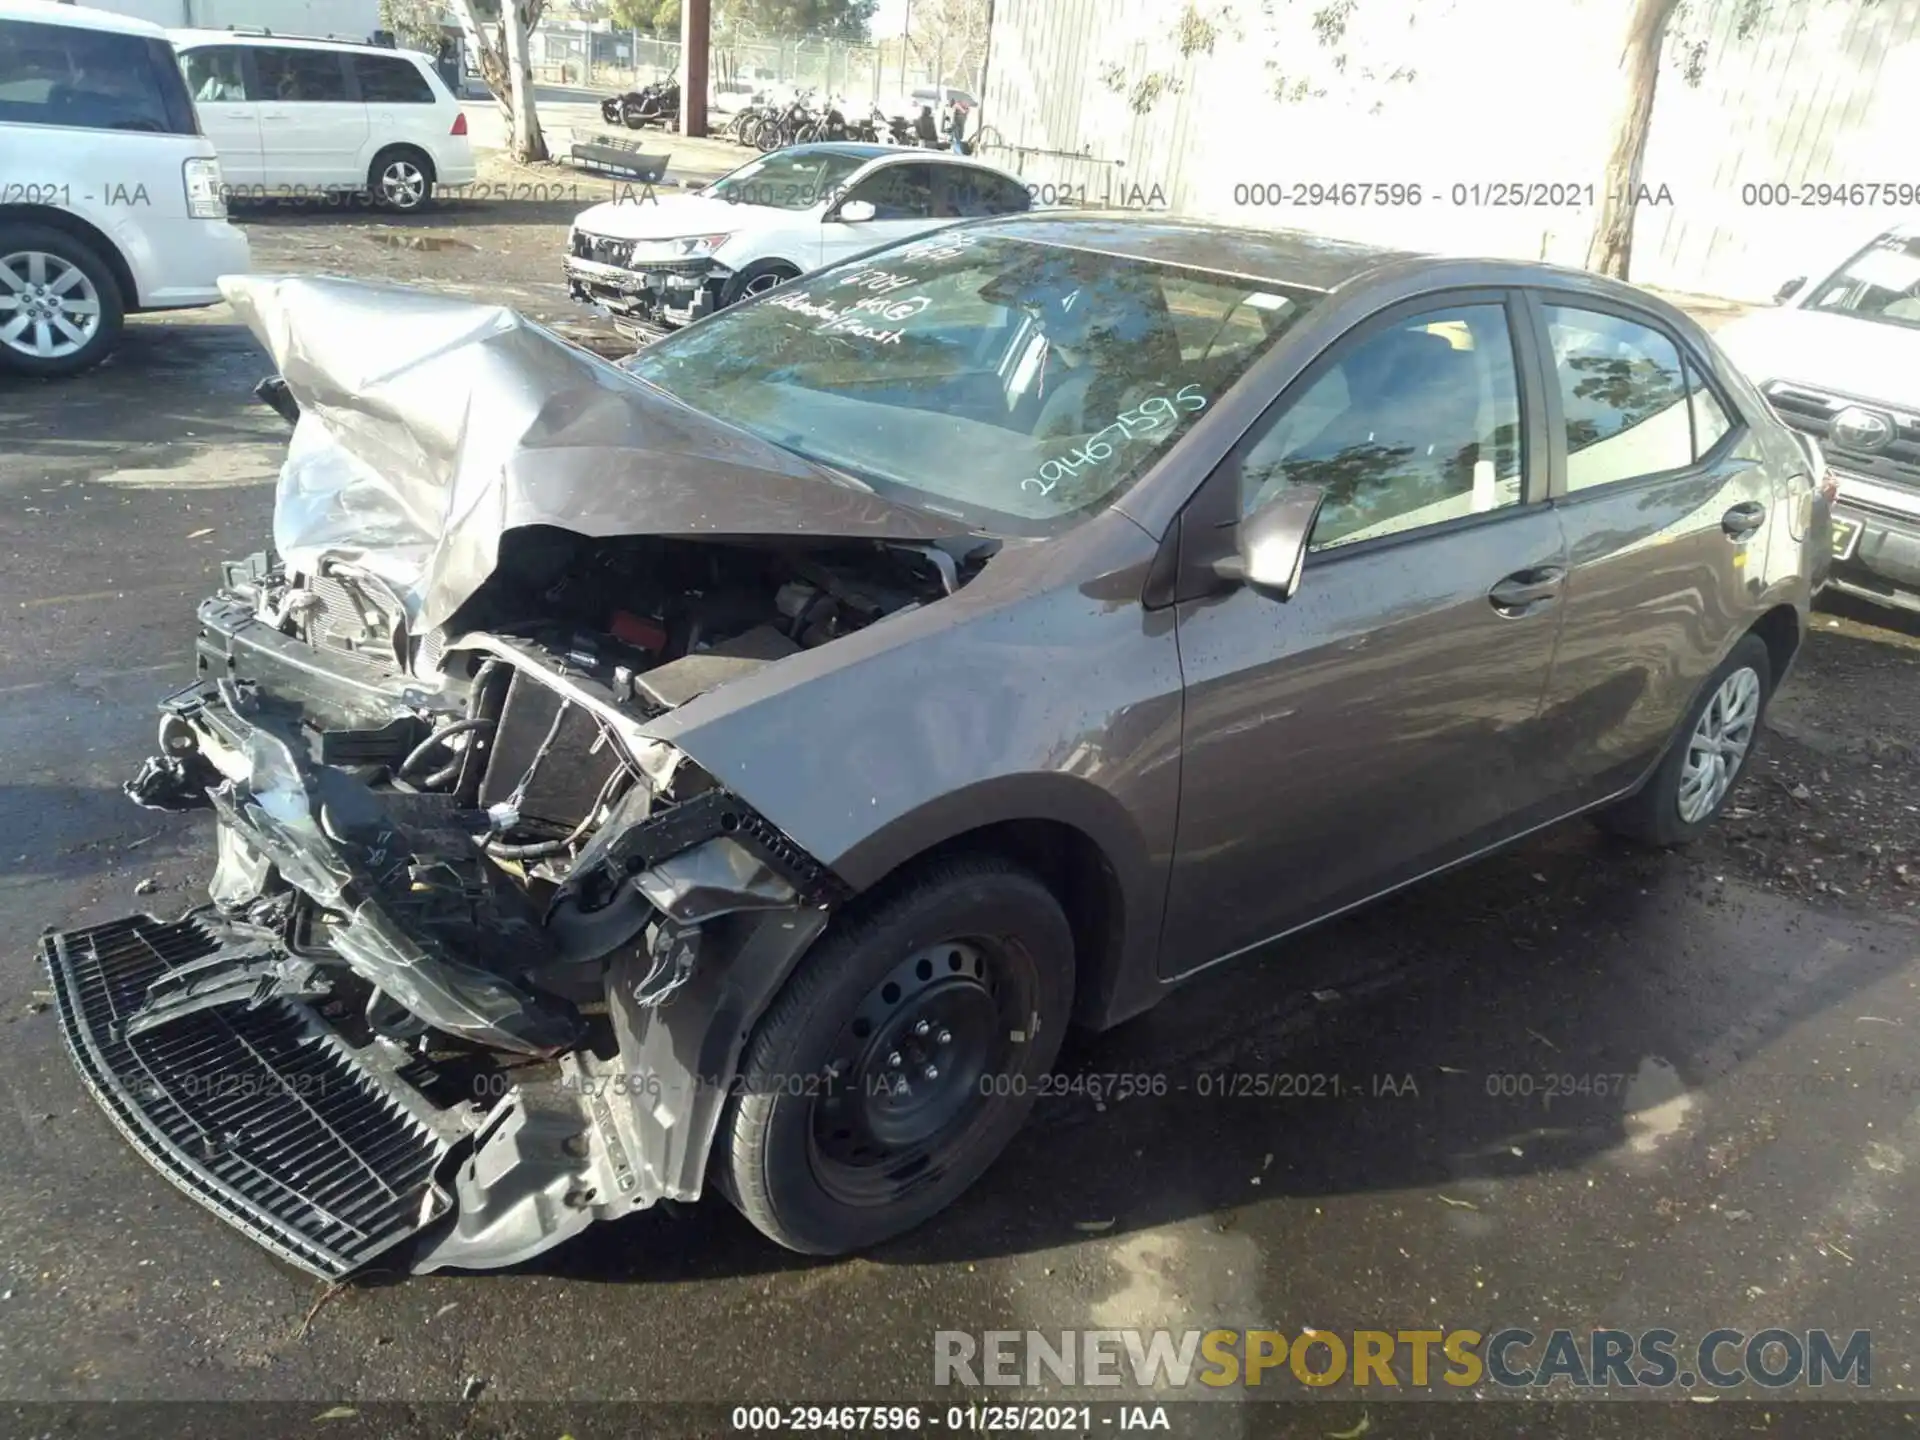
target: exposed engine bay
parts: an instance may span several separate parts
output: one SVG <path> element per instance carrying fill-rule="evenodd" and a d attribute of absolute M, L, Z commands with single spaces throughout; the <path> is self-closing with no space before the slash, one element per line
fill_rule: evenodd
<path fill-rule="evenodd" d="M 779 981 L 844 891 L 833 874 L 640 725 L 717 688 L 951 593 L 983 560 L 929 545 L 748 543 L 632 538 L 604 542 L 549 530 L 509 536 L 500 571 L 461 608 L 453 639 L 409 635 L 403 608 L 374 575 L 348 565 L 293 575 L 259 555 L 227 566 L 226 585 L 199 608 L 198 682 L 162 703 L 161 750 L 125 788 L 145 806 L 214 808 L 220 827 L 211 903 L 168 926 L 144 917 L 49 939 L 48 958 L 81 1067 L 109 1097 L 133 1067 L 164 1087 L 166 1044 L 209 1027 L 238 1042 L 246 1094 L 263 1098 L 322 1081 L 261 1059 L 276 1053 L 332 1056 L 326 1087 L 378 1112 L 381 1154 L 404 1160 L 418 1210 L 389 1214 L 398 1179 L 345 1145 L 334 1170 L 361 1183 L 320 1197 L 286 1181 L 264 1202 L 240 1180 L 189 1183 L 159 1158 L 205 1138 L 206 1116 L 134 1111 L 129 1133 L 154 1129 L 150 1160 L 282 1254 L 324 1274 L 346 1273 L 418 1231 L 414 1268 L 512 1264 L 588 1223 L 665 1197 L 694 1198 L 728 1063 L 711 1041 L 737 1032 L 741 1000 Z M 340 1221 L 357 1196 L 386 1226 Z M 308 1139 L 324 1153 L 346 1123 L 330 1122 Z M 660 1007 L 675 996 L 679 1028 L 659 1028 Z M 104 1003 L 118 1018 L 100 1033 L 87 1020 Z"/>

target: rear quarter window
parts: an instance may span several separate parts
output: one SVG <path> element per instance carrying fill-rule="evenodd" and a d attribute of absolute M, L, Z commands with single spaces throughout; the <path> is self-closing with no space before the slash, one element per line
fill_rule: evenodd
<path fill-rule="evenodd" d="M 161 39 L 53 24 L 0 19 L 0 123 L 176 135 L 198 135 L 199 125 L 171 46 Z"/>
<path fill-rule="evenodd" d="M 352 58 L 352 66 L 364 101 L 371 104 L 434 104 L 438 98 L 430 84 L 413 62 L 397 57 L 356 54 Z"/>

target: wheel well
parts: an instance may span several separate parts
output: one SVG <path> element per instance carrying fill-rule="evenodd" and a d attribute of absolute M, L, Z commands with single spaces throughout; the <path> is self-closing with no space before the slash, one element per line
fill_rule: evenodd
<path fill-rule="evenodd" d="M 1060 902 L 1073 933 L 1075 950 L 1075 1019 L 1088 1017 L 1108 987 L 1124 938 L 1123 901 L 1119 880 L 1098 844 L 1082 831 L 1063 822 L 1037 819 L 1002 821 L 959 834 L 918 855 L 888 875 L 880 886 L 890 885 L 900 873 L 935 859 L 966 853 L 996 853 L 1032 871 Z"/>
<path fill-rule="evenodd" d="M 103 232 L 87 221 L 67 211 L 49 206 L 27 205 L 0 205 L 0 225 L 10 221 L 35 224 L 61 231 L 87 244 L 109 268 L 120 291 L 123 308 L 129 313 L 139 309 L 141 301 L 133 275 L 117 245 Z"/>
<path fill-rule="evenodd" d="M 1789 667 L 1801 641 L 1802 631 L 1799 614 L 1792 605 L 1782 604 L 1767 611 L 1749 631 L 1761 638 L 1769 653 L 1772 685 L 1777 686 Z"/>
<path fill-rule="evenodd" d="M 437 172 L 432 156 L 425 150 L 416 144 L 400 142 L 387 145 L 377 151 L 369 168 L 369 178 L 389 157 L 400 154 L 406 154 L 417 158 L 430 182 L 437 181 Z"/>

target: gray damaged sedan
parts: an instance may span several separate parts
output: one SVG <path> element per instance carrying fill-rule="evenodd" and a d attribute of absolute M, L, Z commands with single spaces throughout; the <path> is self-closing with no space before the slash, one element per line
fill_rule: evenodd
<path fill-rule="evenodd" d="M 127 787 L 146 805 L 213 808 L 219 849 L 207 903 L 172 921 L 141 915 L 44 939 L 59 1015 L 84 1081 L 137 1149 L 190 1195 L 287 1259 L 318 1273 L 512 1265 L 606 1219 L 718 1189 L 779 1244 L 822 1255 L 871 1245 L 932 1217 L 978 1178 L 1019 1127 L 1070 1025 L 1115 1025 L 1200 970 L 1580 811 L 1651 844 L 1683 843 L 1712 821 L 1751 754 L 1768 696 L 1795 659 L 1826 556 L 1830 494 L 1817 461 L 1684 315 L 1627 286 L 1531 264 L 1439 260 L 1190 224 L 1079 215 L 972 223 L 823 270 L 693 326 L 614 367 L 504 310 L 321 278 L 232 278 L 226 290 L 279 365 L 262 394 L 294 422 L 268 556 L 234 562 L 198 612 L 196 682 L 162 702 L 158 754 Z"/>

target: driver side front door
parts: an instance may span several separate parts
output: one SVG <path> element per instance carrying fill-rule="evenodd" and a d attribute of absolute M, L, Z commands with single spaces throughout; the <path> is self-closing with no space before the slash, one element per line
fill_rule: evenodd
<path fill-rule="evenodd" d="M 856 182 L 839 202 L 828 209 L 820 227 L 819 265 L 829 265 L 881 244 L 908 239 L 937 226 L 933 165 L 921 163 L 888 165 Z M 837 218 L 843 204 L 857 200 L 873 204 L 876 213 L 872 220 L 852 224 Z"/>

